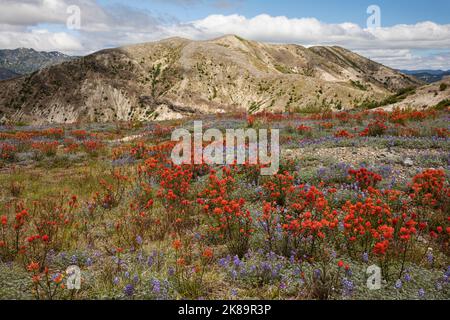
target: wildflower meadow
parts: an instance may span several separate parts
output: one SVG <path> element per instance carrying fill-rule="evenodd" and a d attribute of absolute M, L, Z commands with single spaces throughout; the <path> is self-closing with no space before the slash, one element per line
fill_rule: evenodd
<path fill-rule="evenodd" d="M 275 300 L 449 300 L 450 255 L 449 112 L 445 110 L 411 111 L 399 109 L 391 112 L 378 111 L 327 112 L 308 114 L 226 114 L 153 123 L 134 123 L 76 124 L 57 127 L 0 126 L 0 299 L 76 300 L 82 299 L 173 300 L 185 299 L 228 300 L 254 299 Z M 261 175 L 261 170 L 267 163 L 235 162 L 218 164 L 205 161 L 175 164 L 170 156 L 177 142 L 171 140 L 172 131 L 180 129 L 193 133 L 194 120 L 201 120 L 205 129 L 216 129 L 224 133 L 230 129 L 279 130 L 279 169 L 272 175 Z M 244 144 L 239 151 L 248 151 L 249 144 Z M 224 141 L 220 148 L 227 149 Z"/>

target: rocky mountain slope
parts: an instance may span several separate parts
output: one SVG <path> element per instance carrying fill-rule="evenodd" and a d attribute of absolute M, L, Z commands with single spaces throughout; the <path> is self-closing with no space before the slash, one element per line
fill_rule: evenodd
<path fill-rule="evenodd" d="M 19 76 L 21 75 L 8 69 L 2 68 L 0 66 L 0 80 L 10 79 L 15 78 Z"/>
<path fill-rule="evenodd" d="M 74 57 L 68 56 L 59 52 L 41 52 L 33 49 L 21 48 L 11 50 L 0 50 L 0 67 L 11 71 L 17 74 L 24 75 L 34 72 L 42 68 L 46 67 L 74 59 Z"/>
<path fill-rule="evenodd" d="M 387 110 L 393 110 L 394 108 L 398 108 L 402 109 L 406 108 L 419 109 L 424 109 L 430 107 L 436 107 L 434 106 L 443 107 L 450 106 L 450 77 L 443 78 L 443 80 L 417 88 L 408 95 L 402 101 L 382 107 L 382 109 Z"/>
<path fill-rule="evenodd" d="M 249 41 L 236 36 L 226 36 L 221 38 L 208 41 L 194 41 L 178 38 L 102 51 L 88 56 L 49 67 L 22 78 L 0 82 L 0 118 L 16 121 L 68 123 L 79 121 L 98 121 L 159 120 L 177 118 L 196 113 L 216 113 L 238 111 L 250 112 L 315 110 L 323 108 L 347 109 L 367 100 L 381 100 L 400 89 L 421 85 L 420 81 L 339 47 L 315 47 L 307 48 L 296 45 L 275 45 Z"/>

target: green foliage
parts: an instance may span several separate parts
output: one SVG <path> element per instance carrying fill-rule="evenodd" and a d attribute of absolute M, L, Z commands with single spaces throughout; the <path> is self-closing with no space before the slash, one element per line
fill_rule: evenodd
<path fill-rule="evenodd" d="M 352 85 L 353 86 L 363 91 L 367 91 L 367 89 L 368 89 L 366 85 L 362 84 L 359 80 L 355 81 L 354 80 L 350 80 L 350 81 Z"/>
<path fill-rule="evenodd" d="M 439 110 L 443 110 L 448 107 L 450 107 L 450 101 L 449 99 L 445 99 L 441 101 L 435 106 L 434 105 L 434 109 Z"/>

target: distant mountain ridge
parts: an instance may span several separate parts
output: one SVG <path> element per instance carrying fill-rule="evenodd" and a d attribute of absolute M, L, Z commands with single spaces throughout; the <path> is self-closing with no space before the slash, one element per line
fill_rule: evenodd
<path fill-rule="evenodd" d="M 25 77 L 0 82 L 0 118 L 31 123 L 71 123 L 78 122 L 145 121 L 175 119 L 196 114 L 213 114 L 231 112 L 290 112 L 352 109 L 365 101 L 380 101 L 402 89 L 420 86 L 423 82 L 359 55 L 344 48 L 319 46 L 307 48 L 299 45 L 281 45 L 249 41 L 233 34 L 216 39 L 204 41 L 196 41 L 180 38 L 172 38 L 156 42 L 133 45 L 119 48 L 103 50 L 79 59 L 67 61 L 38 71 Z"/>
<path fill-rule="evenodd" d="M 8 73 L 4 72 L 2 77 L 0 75 L 0 80 L 16 77 L 18 75 L 24 75 L 29 74 L 43 68 L 63 62 L 72 60 L 75 58 L 56 51 L 50 52 L 37 51 L 33 49 L 21 48 L 17 49 L 12 49 L 0 50 L 0 68 L 10 71 L 9 72 L 10 77 L 7 77 Z"/>
<path fill-rule="evenodd" d="M 450 75 L 450 70 L 445 71 L 441 70 L 400 70 L 402 73 L 413 76 L 418 79 L 427 83 L 432 83 L 440 81 L 445 77 Z"/>
<path fill-rule="evenodd" d="M 8 69 L 2 68 L 0 68 L 0 80 L 11 79 L 15 78 L 20 76 L 21 75 L 17 73 Z"/>

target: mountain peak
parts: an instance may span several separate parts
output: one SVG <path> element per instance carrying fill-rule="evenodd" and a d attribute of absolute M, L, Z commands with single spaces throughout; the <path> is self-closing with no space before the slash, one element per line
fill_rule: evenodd
<path fill-rule="evenodd" d="M 2 79 L 12 78 L 15 74 L 23 75 L 31 73 L 45 67 L 73 59 L 73 58 L 56 51 L 49 52 L 37 51 L 32 48 L 22 48 L 24 47 L 11 50 L 0 50 L 0 68 L 6 69 L 12 72 L 10 77 L 6 77 L 7 73 L 2 73 L 6 76 Z"/>
<path fill-rule="evenodd" d="M 246 40 L 235 35 L 227 35 L 216 39 L 205 41 L 194 41 L 181 38 L 175 38 L 102 51 L 84 58 L 48 67 L 30 76 L 0 83 L 0 110 L 7 114 L 15 114 L 42 122 L 64 122 L 86 121 L 103 122 L 121 120 L 126 121 L 131 120 L 144 121 L 159 119 L 177 118 L 198 113 L 275 111 L 279 112 L 299 110 L 305 107 L 317 108 L 348 109 L 363 101 L 380 101 L 399 89 L 417 85 L 419 82 L 387 67 L 382 66 L 349 51 L 330 47 L 312 48 L 281 44 L 275 45 Z"/>

